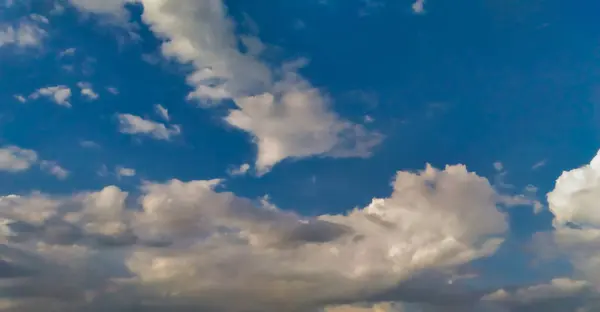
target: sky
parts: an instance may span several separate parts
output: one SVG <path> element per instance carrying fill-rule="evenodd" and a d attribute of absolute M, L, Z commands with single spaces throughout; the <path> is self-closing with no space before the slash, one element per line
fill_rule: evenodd
<path fill-rule="evenodd" d="M 574 5 L 558 0 L 462 0 L 271 0 L 0 0 L 0 311 L 275 312 L 591 312 L 600 309 L 600 133 L 600 30 L 596 17 L 600 4 L 590 0 Z"/>

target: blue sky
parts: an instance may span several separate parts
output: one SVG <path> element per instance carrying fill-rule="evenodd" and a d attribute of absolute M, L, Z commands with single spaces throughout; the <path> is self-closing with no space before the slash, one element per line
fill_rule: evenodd
<path fill-rule="evenodd" d="M 285 303 L 289 311 L 548 311 L 549 301 L 562 311 L 590 311 L 599 305 L 597 264 L 590 260 L 600 248 L 593 243 L 600 221 L 593 215 L 600 199 L 599 167 L 589 163 L 599 150 L 598 30 L 595 13 L 600 5 L 591 1 L 575 6 L 557 0 L 513 1 L 486 0 L 455 3 L 441 1 L 329 0 L 284 1 L 194 0 L 126 0 L 1 1 L 0 10 L 0 166 L 0 231 L 0 282 L 10 295 L 0 295 L 0 311 L 39 311 L 41 299 L 77 312 L 137 306 L 144 311 L 167 309 L 222 311 L 268 311 Z M 237 275 L 264 284 L 265 294 L 229 284 L 220 263 L 236 266 L 231 256 L 250 265 Z M 65 295 L 83 300 L 72 307 L 40 286 L 61 270 L 82 278 L 63 282 Z M 34 295 L 25 295 L 2 275 L 37 262 L 48 266 L 27 278 Z M 297 278 L 325 290 L 339 284 L 351 285 L 337 292 L 309 295 L 300 287 L 280 286 Z M 214 286 L 198 285 L 175 273 L 189 266 Z M 40 250 L 40 244 L 74 256 L 59 257 Z M 124 271 L 134 282 L 117 282 L 114 271 Z M 246 243 L 221 242 L 224 232 Z M 166 297 L 153 291 L 157 287 L 179 294 Z M 80 272 L 81 267 L 102 271 L 93 277 Z M 152 258 L 165 259 L 165 268 L 154 268 Z M 91 258 L 75 255 L 75 249 L 97 255 Z M 260 262 L 278 267 L 264 274 Z M 202 250 L 216 256 L 200 257 L 190 251 Z M 335 260 L 328 252 L 345 254 L 347 258 Z M 358 292 L 353 284 L 363 284 L 370 291 Z M 76 232 L 52 234 L 66 226 Z M 369 222 L 373 217 L 382 222 L 376 228 Z M 245 304 L 227 302 L 234 295 Z M 76 284 L 86 295 L 68 288 Z M 364 239 L 345 240 L 351 233 Z M 314 279 L 312 272 L 331 277 Z M 272 294 L 281 287 L 281 298 Z"/>

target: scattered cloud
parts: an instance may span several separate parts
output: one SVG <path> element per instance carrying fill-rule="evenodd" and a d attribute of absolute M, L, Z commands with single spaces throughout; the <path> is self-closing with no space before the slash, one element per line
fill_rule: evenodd
<path fill-rule="evenodd" d="M 543 159 L 545 160 L 542 160 L 534 164 L 531 168 L 533 170 L 535 170 L 539 169 L 543 167 L 547 164 L 547 160 Z"/>
<path fill-rule="evenodd" d="M 113 87 L 108 87 L 106 88 L 108 92 L 114 95 L 118 95 L 119 94 L 119 90 L 117 88 Z"/>
<path fill-rule="evenodd" d="M 159 115 L 164 121 L 168 122 L 170 121 L 170 117 L 167 109 L 165 108 L 160 104 L 157 104 L 153 107 L 155 107 L 155 111 L 157 115 Z"/>
<path fill-rule="evenodd" d="M 136 175 L 136 171 L 135 169 L 119 166 L 117 166 L 116 171 L 115 169 L 117 177 L 121 178 L 122 177 L 132 177 Z"/>
<path fill-rule="evenodd" d="M 496 162 L 494 162 L 493 167 L 494 165 L 494 169 L 498 172 L 499 172 L 503 171 L 504 167 L 502 163 L 498 161 Z"/>
<path fill-rule="evenodd" d="M 87 140 L 81 140 L 79 143 L 81 147 L 87 148 L 94 149 L 100 148 L 100 145 L 97 143 L 93 141 Z"/>
<path fill-rule="evenodd" d="M 26 103 L 27 101 L 27 100 L 23 95 L 17 94 L 18 95 L 14 95 L 14 98 L 18 101 L 22 103 Z"/>
<path fill-rule="evenodd" d="M 95 100 L 99 98 L 99 95 L 93 90 L 92 85 L 88 82 L 78 82 L 77 85 L 80 89 L 80 91 L 81 95 L 85 97 L 89 100 Z"/>
<path fill-rule="evenodd" d="M 11 25 L 0 25 L 0 47 L 10 45 L 14 45 L 23 48 L 39 47 L 42 45 L 43 39 L 47 36 L 46 31 L 39 27 L 37 24 L 30 21 L 22 21 L 15 26 Z"/>
<path fill-rule="evenodd" d="M 76 48 L 67 48 L 59 53 L 59 57 L 63 57 L 70 56 L 74 55 L 76 51 Z"/>
<path fill-rule="evenodd" d="M 177 125 L 170 125 L 166 126 L 165 124 L 153 121 L 137 116 L 130 114 L 117 114 L 121 133 L 133 135 L 146 135 L 159 140 L 169 140 L 173 137 L 181 134 L 181 128 Z"/>
<path fill-rule="evenodd" d="M 41 162 L 40 160 L 40 168 L 45 171 L 59 179 L 63 180 L 67 178 L 69 174 L 69 172 L 57 163 L 53 161 L 42 160 Z"/>
<path fill-rule="evenodd" d="M 245 163 L 236 168 L 231 169 L 228 173 L 232 176 L 239 176 L 244 175 L 249 171 L 250 167 L 251 166 L 247 163 Z"/>
<path fill-rule="evenodd" d="M 0 171 L 13 172 L 19 172 L 27 170 L 38 161 L 38 156 L 36 152 L 32 150 L 26 149 L 10 145 L 12 146 L 0 147 Z"/>
<path fill-rule="evenodd" d="M 71 103 L 69 102 L 71 95 L 71 89 L 64 85 L 56 85 L 58 86 L 53 86 L 41 88 L 29 95 L 29 98 L 34 100 L 41 97 L 45 97 L 49 99 L 58 105 L 66 107 L 71 107 Z"/>
<path fill-rule="evenodd" d="M 187 181 L 172 180 L 165 183 L 147 183 L 142 186 L 142 194 L 137 200 L 117 187 L 109 186 L 97 192 L 84 192 L 65 197 L 37 194 L 0 197 L 0 218 L 3 222 L 1 256 L 10 266 L 17 265 L 24 272 L 36 272 L 25 278 L 1 284 L 6 293 L 23 295 L 9 300 L 15 311 L 36 311 L 50 303 L 67 311 L 122 311 L 133 306 L 147 311 L 309 311 L 343 302 L 361 302 L 379 294 L 394 291 L 399 300 L 410 295 L 395 289 L 424 272 L 451 271 L 468 262 L 493 254 L 502 242 L 502 236 L 508 228 L 505 215 L 496 209 L 494 191 L 487 180 L 467 171 L 463 165 L 438 170 L 429 166 L 420 173 L 398 172 L 390 197 L 374 199 L 368 206 L 343 214 L 306 217 L 217 190 L 221 180 Z"/>
<path fill-rule="evenodd" d="M 412 5 L 412 11 L 416 14 L 422 14 L 426 13 L 425 8 L 424 8 L 426 0 L 416 0 Z"/>
<path fill-rule="evenodd" d="M 275 71 L 272 66 L 263 63 L 256 53 L 260 53 L 261 49 L 251 49 L 257 46 L 264 46 L 258 37 L 245 36 L 242 41 L 250 52 L 242 53 L 239 49 L 233 26 L 222 1 L 184 1 L 177 7 L 161 2 L 143 0 L 139 2 L 144 6 L 143 20 L 157 36 L 166 39 L 161 50 L 165 56 L 173 58 L 181 62 L 193 64 L 197 70 L 186 79 L 195 89 L 187 96 L 191 100 L 198 100 L 205 106 L 216 105 L 224 100 L 232 99 L 236 106 L 225 119 L 229 124 L 252 135 L 258 147 L 256 166 L 260 172 L 266 172 L 274 165 L 286 158 L 300 158 L 314 156 L 339 157 L 369 157 L 371 148 L 382 140 L 382 136 L 343 119 L 329 109 L 330 99 L 298 74 L 298 69 L 307 62 L 303 61 L 284 64 Z M 172 24 L 173 19 L 180 22 Z M 211 45 L 201 44 L 209 41 Z"/>

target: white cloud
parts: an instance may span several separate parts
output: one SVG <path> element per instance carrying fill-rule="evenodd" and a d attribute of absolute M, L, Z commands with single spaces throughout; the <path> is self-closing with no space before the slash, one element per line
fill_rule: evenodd
<path fill-rule="evenodd" d="M 157 104 L 155 106 L 155 111 L 163 120 L 168 122 L 170 121 L 170 117 L 167 109 L 162 106 L 163 105 Z"/>
<path fill-rule="evenodd" d="M 147 311 L 171 311 L 175 308 L 185 311 L 302 311 L 342 302 L 359 302 L 379 293 L 388 291 L 423 272 L 454 269 L 473 260 L 493 254 L 503 240 L 499 238 L 507 229 L 506 218 L 496 207 L 494 191 L 486 179 L 467 172 L 464 166 L 448 166 L 443 172 L 430 167 L 420 173 L 398 172 L 391 197 L 375 199 L 366 207 L 341 215 L 324 215 L 313 218 L 300 216 L 269 205 L 262 206 L 228 192 L 217 191 L 220 180 L 182 182 L 175 179 L 164 184 L 148 183 L 142 187 L 143 194 L 136 200 L 128 200 L 129 194 L 112 185 L 98 192 L 80 193 L 70 197 L 51 197 L 39 194 L 27 196 L 8 196 L 0 199 L 0 219 L 5 220 L 0 256 L 9 263 L 36 270 L 33 276 L 3 286 L 8 294 L 25 291 L 28 300 L 9 301 L 19 311 L 41 311 L 44 305 L 33 304 L 43 299 L 66 311 L 122 311 L 133 306 Z M 28 310 L 23 304 L 35 306 Z"/>
<path fill-rule="evenodd" d="M 317 155 L 333 157 L 367 157 L 370 153 L 370 149 L 381 140 L 381 136 L 367 131 L 361 126 L 345 121 L 329 109 L 330 100 L 297 73 L 298 64 L 286 64 L 275 71 L 256 56 L 262 49 L 250 49 L 250 53 L 243 54 L 238 48 L 238 40 L 247 44 L 252 41 L 251 48 L 262 44 L 258 38 L 248 36 L 237 38 L 222 1 L 200 1 L 184 0 L 176 2 L 141 0 L 144 7 L 143 19 L 157 36 L 165 39 L 162 49 L 163 54 L 184 63 L 192 63 L 197 70 L 188 77 L 188 83 L 195 88 L 188 98 L 201 100 L 205 105 L 215 104 L 223 100 L 232 99 L 237 107 L 231 111 L 225 120 L 233 126 L 251 134 L 258 146 L 257 169 L 263 173 L 283 159 L 307 157 Z"/>
<path fill-rule="evenodd" d="M 504 167 L 502 163 L 498 161 L 496 163 L 495 161 L 493 165 L 495 170 L 499 172 L 503 171 Z"/>
<path fill-rule="evenodd" d="M 73 48 L 68 48 L 64 50 L 59 53 L 59 57 L 71 56 L 75 54 L 76 50 L 76 48 L 75 48 L 71 47 Z"/>
<path fill-rule="evenodd" d="M 93 89 L 91 84 L 87 82 L 78 82 L 77 85 L 80 89 L 80 91 L 81 95 L 85 97 L 89 100 L 95 100 L 99 98 L 99 96 Z"/>
<path fill-rule="evenodd" d="M 121 167 L 123 166 L 118 166 L 116 169 L 116 173 L 119 178 L 124 177 L 132 177 L 136 175 L 136 170 L 131 168 Z"/>
<path fill-rule="evenodd" d="M 171 125 L 167 126 L 164 124 L 145 119 L 141 117 L 130 114 L 118 114 L 117 116 L 119 121 L 120 131 L 122 133 L 133 135 L 147 135 L 159 140 L 169 140 L 173 137 L 181 134 L 181 128 L 177 125 Z"/>
<path fill-rule="evenodd" d="M 4 147 L 0 147 L 0 171 L 14 172 L 18 172 L 28 170 L 31 166 L 37 162 L 38 156 L 36 152 L 32 150 L 26 149 L 21 148 L 16 146 L 8 146 Z"/>
<path fill-rule="evenodd" d="M 235 176 L 245 175 L 249 170 L 250 169 L 250 165 L 246 163 L 243 164 L 236 168 L 231 169 L 229 172 L 230 175 Z"/>
<path fill-rule="evenodd" d="M 416 0 L 412 5 L 412 11 L 416 14 L 423 14 L 426 12 L 424 7 L 426 0 Z"/>
<path fill-rule="evenodd" d="M 41 88 L 32 93 L 29 97 L 31 99 L 37 99 L 43 96 L 48 98 L 52 101 L 58 105 L 66 107 L 71 107 L 69 100 L 71 96 L 71 89 L 64 85 L 56 85 L 58 86 L 53 86 Z"/>
<path fill-rule="evenodd" d="M 14 98 L 18 101 L 22 103 L 26 103 L 27 101 L 27 100 L 23 95 L 17 94 L 18 95 L 14 95 Z"/>
<path fill-rule="evenodd" d="M 534 164 L 531 168 L 532 170 L 536 170 L 541 168 L 545 166 L 547 162 L 545 159 L 543 160 L 542 160 Z"/>
<path fill-rule="evenodd" d="M 48 24 L 49 22 L 48 18 L 42 15 L 36 14 L 30 14 L 29 17 L 32 20 L 39 23 L 44 24 Z"/>
<path fill-rule="evenodd" d="M 27 21 L 23 21 L 15 26 L 9 25 L 0 26 L 0 47 L 7 45 L 15 45 L 22 48 L 33 47 L 37 47 L 41 46 L 43 40 L 47 35 L 45 30 L 44 30 L 34 23 Z"/>
<path fill-rule="evenodd" d="M 68 171 L 55 162 L 53 161 L 44 160 L 40 161 L 40 168 L 45 171 L 52 175 L 53 175 L 57 178 L 62 180 L 67 178 L 69 174 L 69 171 Z"/>

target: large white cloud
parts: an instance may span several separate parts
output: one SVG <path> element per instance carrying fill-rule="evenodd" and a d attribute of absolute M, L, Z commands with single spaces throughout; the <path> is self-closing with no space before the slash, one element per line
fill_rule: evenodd
<path fill-rule="evenodd" d="M 231 125 L 251 134 L 258 147 L 256 164 L 258 173 L 263 173 L 285 158 L 299 158 L 317 155 L 335 157 L 365 157 L 370 155 L 370 149 L 381 141 L 381 135 L 367 131 L 361 126 L 342 119 L 330 109 L 331 100 L 297 73 L 302 62 L 294 62 L 273 68 L 262 61 L 259 56 L 265 45 L 255 36 L 236 36 L 233 21 L 228 17 L 226 8 L 221 0 L 196 1 L 192 0 L 139 0 L 144 9 L 142 18 L 156 35 L 165 40 L 162 46 L 162 53 L 183 63 L 192 64 L 194 69 L 187 79 L 193 90 L 187 98 L 199 100 L 205 105 L 216 104 L 224 100 L 232 100 L 236 106 L 225 119 Z M 92 12 L 123 14 L 122 5 L 127 1 L 109 1 L 100 8 L 89 1 L 70 0 L 80 9 Z M 243 44 L 246 52 L 239 50 Z"/>
<path fill-rule="evenodd" d="M 0 236 L 3 246 L 0 250 L 0 258 L 9 269 L 0 270 L 0 286 L 13 297 L 32 298 L 26 301 L 12 300 L 4 303 L 15 307 L 12 311 L 40 311 L 44 304 L 33 303 L 50 301 L 65 306 L 66 311 L 94 311 L 111 305 L 113 311 L 137 306 L 145 311 L 304 311 L 341 302 L 361 301 L 381 292 L 390 290 L 423 272 L 451 270 L 473 260 L 493 254 L 503 240 L 499 237 L 507 228 L 505 216 L 497 210 L 494 191 L 487 180 L 466 171 L 465 166 L 450 166 L 442 171 L 429 167 L 419 173 L 399 172 L 393 185 L 394 191 L 389 198 L 374 199 L 369 206 L 341 215 L 326 215 L 310 218 L 238 197 L 231 193 L 218 191 L 220 180 L 185 182 L 174 180 L 161 184 L 145 184 L 137 201 L 119 188 L 110 186 L 98 192 L 83 193 L 67 197 L 55 197 L 39 194 L 27 196 L 7 196 L 0 199 Z M 1 274 L 9 272 L 26 272 L 6 283 Z"/>

